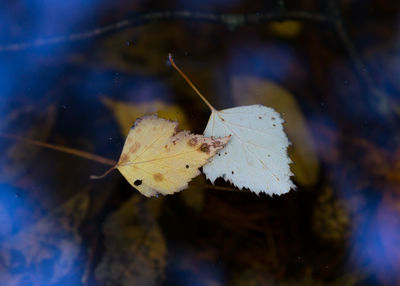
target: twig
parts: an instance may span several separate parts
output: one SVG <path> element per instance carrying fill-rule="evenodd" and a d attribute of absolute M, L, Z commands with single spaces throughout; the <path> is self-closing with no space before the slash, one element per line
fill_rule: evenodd
<path fill-rule="evenodd" d="M 353 64 L 354 70 L 359 80 L 364 83 L 367 90 L 372 96 L 372 98 L 370 98 L 370 102 L 377 106 L 377 109 L 388 118 L 392 118 L 392 108 L 386 94 L 377 88 L 368 68 L 357 51 L 354 44 L 349 35 L 347 29 L 346 29 L 336 0 L 330 0 L 328 3 L 328 8 L 331 18 L 330 20 L 348 55 Z"/>
<path fill-rule="evenodd" d="M 323 13 L 315 11 L 291 10 L 286 10 L 285 4 L 284 0 L 278 0 L 278 9 L 267 12 L 249 13 L 245 14 L 235 13 L 225 13 L 199 12 L 187 10 L 150 12 L 138 14 L 134 16 L 105 26 L 82 32 L 68 34 L 27 42 L 7 44 L 0 45 L 0 52 L 13 51 L 17 51 L 49 45 L 60 44 L 68 42 L 75 42 L 89 39 L 101 36 L 108 33 L 146 24 L 174 20 L 190 20 L 215 23 L 225 25 L 233 29 L 248 25 L 252 25 L 275 21 L 294 20 L 305 21 L 319 23 L 328 23 L 332 25 L 350 58 L 353 64 L 358 79 L 363 83 L 372 96 L 370 100 L 377 108 L 378 110 L 388 118 L 391 118 L 393 113 L 387 94 L 377 88 L 376 84 L 361 57 L 357 51 L 346 29 L 337 4 L 335 0 L 328 0 L 328 13 Z"/>
<path fill-rule="evenodd" d="M 55 145 L 26 138 L 15 135 L 8 134 L 0 132 L 0 137 L 6 138 L 23 142 L 31 144 L 50 149 L 69 154 L 73 155 L 90 160 L 103 164 L 113 166 L 117 165 L 116 164 L 116 162 L 112 160 L 98 155 L 83 151 L 67 147 Z"/>
<path fill-rule="evenodd" d="M 192 20 L 204 22 L 212 22 L 226 25 L 232 28 L 237 28 L 245 25 L 254 24 L 259 24 L 272 21 L 293 20 L 298 20 L 316 22 L 328 22 L 328 17 L 322 13 L 305 11 L 285 11 L 279 10 L 266 12 L 242 14 L 236 13 L 224 13 L 198 12 L 185 10 L 179 11 L 166 11 L 143 13 L 105 26 L 82 32 L 74 33 L 66 35 L 62 35 L 26 42 L 7 44 L 0 44 L 0 52 L 11 51 L 20 51 L 25 49 L 57 44 L 68 42 L 74 42 L 93 38 L 104 35 L 104 34 L 121 30 L 131 27 L 157 22 L 175 20 Z"/>
<path fill-rule="evenodd" d="M 212 189 L 224 191 L 242 192 L 250 192 L 249 190 L 245 189 L 241 190 L 237 188 L 233 187 L 218 186 L 209 184 L 205 184 L 204 187 L 208 189 Z"/>

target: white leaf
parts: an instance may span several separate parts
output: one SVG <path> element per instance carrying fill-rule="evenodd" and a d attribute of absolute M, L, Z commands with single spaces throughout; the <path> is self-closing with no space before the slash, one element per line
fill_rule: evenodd
<path fill-rule="evenodd" d="M 282 125 L 283 120 L 279 114 L 271 108 L 260 105 L 251 105 L 249 106 L 242 106 L 218 111 L 213 109 L 207 126 L 204 132 L 204 136 L 213 136 L 218 137 L 232 135 L 231 139 L 226 146 L 222 149 L 203 167 L 203 171 L 213 184 L 217 177 L 221 177 L 232 183 L 240 189 L 247 188 L 256 193 L 264 192 L 268 194 L 282 194 L 288 192 L 294 185 L 289 177 L 292 175 L 289 165 L 291 161 L 287 154 L 287 149 L 289 142 Z"/>
<path fill-rule="evenodd" d="M 283 120 L 278 112 L 271 108 L 261 105 L 240 106 L 219 111 L 215 109 L 174 62 L 170 54 L 169 59 L 171 64 L 194 90 L 210 109 L 212 113 L 204 132 L 205 136 L 223 137 L 231 135 L 230 141 L 211 159 L 209 163 L 203 166 L 203 171 L 213 184 L 219 176 L 241 189 L 247 188 L 256 193 L 264 192 L 270 195 L 275 194 L 283 194 L 295 187 L 290 178 L 293 174 L 288 164 L 293 163 L 288 156 L 287 149 L 289 142 L 282 125 Z"/>

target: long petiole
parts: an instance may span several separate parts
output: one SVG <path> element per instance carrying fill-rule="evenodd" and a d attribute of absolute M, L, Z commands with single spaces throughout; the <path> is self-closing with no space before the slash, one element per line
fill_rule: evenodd
<path fill-rule="evenodd" d="M 185 80 L 193 89 L 196 93 L 207 105 L 211 110 L 212 111 L 216 111 L 215 109 L 209 102 L 200 92 L 194 85 L 190 80 L 183 72 L 175 63 L 172 57 L 171 52 L 168 57 L 171 64 Z"/>

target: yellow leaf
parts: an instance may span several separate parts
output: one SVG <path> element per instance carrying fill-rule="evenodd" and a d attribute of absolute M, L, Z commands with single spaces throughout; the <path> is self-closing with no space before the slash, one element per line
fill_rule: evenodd
<path fill-rule="evenodd" d="M 287 21 L 277 22 L 273 22 L 269 24 L 269 27 L 272 32 L 277 35 L 283 38 L 288 38 L 288 39 L 297 37 L 301 32 L 302 28 L 302 24 L 298 21 L 293 21 L 289 20 Z"/>
<path fill-rule="evenodd" d="M 111 110 L 115 117 L 120 127 L 121 131 L 123 135 L 127 135 L 133 123 L 137 118 L 146 114 L 152 114 L 157 113 L 161 117 L 171 120 L 176 120 L 181 122 L 182 128 L 187 129 L 190 127 L 186 116 L 182 108 L 179 107 L 179 106 L 167 104 L 163 102 L 158 100 L 137 104 L 132 104 L 112 99 L 106 96 L 102 97 L 102 102 Z"/>
<path fill-rule="evenodd" d="M 131 185 L 140 191 L 144 195 L 150 197 L 160 193 L 164 195 L 178 192 L 188 187 L 188 182 L 201 173 L 198 169 L 206 163 L 220 149 L 228 142 L 230 136 L 224 137 L 219 139 L 209 138 L 200 135 L 190 134 L 189 131 L 178 131 L 178 122 L 166 120 L 153 115 L 140 118 L 135 122 L 134 128 L 130 130 L 117 165 L 115 166 L 128 181 Z"/>
<path fill-rule="evenodd" d="M 293 145 L 289 149 L 289 154 L 294 163 L 291 168 L 298 183 L 307 186 L 312 185 L 316 183 L 319 171 L 319 164 L 315 149 L 314 142 L 311 135 L 308 130 L 306 121 L 296 101 L 290 93 L 290 92 L 277 84 L 267 80 L 255 77 L 245 76 L 233 78 L 232 85 L 232 92 L 235 102 L 242 105 L 249 104 L 263 104 L 272 107 L 280 113 L 285 121 L 284 125 L 289 138 Z"/>

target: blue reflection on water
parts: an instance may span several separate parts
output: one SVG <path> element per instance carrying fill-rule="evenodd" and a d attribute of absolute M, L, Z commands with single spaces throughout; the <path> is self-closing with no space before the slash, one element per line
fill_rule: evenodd
<path fill-rule="evenodd" d="M 179 6 L 185 8 L 191 9 L 198 8 L 203 8 L 201 9 L 209 8 L 213 10 L 218 9 L 231 8 L 237 4 L 239 4 L 244 1 L 242 0 L 188 0 L 179 0 Z"/>
<path fill-rule="evenodd" d="M 240 45 L 233 48 L 232 54 L 232 58 L 227 69 L 233 75 L 252 75 L 270 79 L 271 80 L 282 80 L 287 76 L 291 67 L 295 61 L 295 56 L 292 50 L 288 45 L 281 43 L 274 43 L 276 44 L 266 43 L 260 46 L 255 43 L 252 45 Z"/>
<path fill-rule="evenodd" d="M 360 220 L 355 220 L 354 230 L 352 236 L 353 243 L 358 257 L 357 260 L 361 267 L 367 267 L 367 273 L 371 273 L 374 278 L 378 278 L 388 281 L 396 281 L 398 262 L 400 252 L 398 247 L 400 242 L 400 224 L 398 220 L 398 211 L 392 207 L 389 202 L 382 200 L 376 196 L 368 196 L 366 199 L 367 207 L 357 214 Z"/>
<path fill-rule="evenodd" d="M 5 184 L 0 184 L 0 241 L 16 233 L 30 223 L 30 216 L 34 211 L 33 207 L 29 201 L 25 198 L 19 196 L 19 190 L 9 185 Z"/>
<path fill-rule="evenodd" d="M 56 285 L 60 286 L 73 285 L 81 285 L 84 259 L 81 255 L 81 243 L 74 230 L 64 225 L 66 218 L 60 218 L 57 214 L 49 213 L 43 214 L 39 203 L 31 201 L 25 190 L 21 190 L 8 184 L 0 184 L 0 285 Z M 52 45 L 12 52 L 0 52 L 0 119 L 8 118 L 13 110 L 19 110 L 22 101 L 25 106 L 46 97 L 58 82 L 62 82 L 62 76 L 66 71 L 62 61 L 54 61 L 66 56 L 65 52 L 70 47 L 71 43 L 67 42 L 59 45 Z M 12 1 L 0 3 L 0 45 L 4 45 L 16 43 L 24 43 L 36 40 L 80 31 L 77 28 L 89 22 L 99 2 L 74 0 L 70 1 L 50 1 L 26 0 L 17 2 Z M 47 102 L 43 102 L 34 108 L 39 113 L 45 109 Z M 4 120 L 0 120 L 0 131 L 3 131 L 10 126 L 4 126 Z"/>
<path fill-rule="evenodd" d="M 2 184 L 0 189 L 0 284 L 9 286 L 18 285 L 80 285 L 82 274 L 81 265 L 84 261 L 81 255 L 81 247 L 80 240 L 76 235 L 73 225 L 74 221 L 66 209 L 60 208 L 54 212 L 40 215 L 39 204 L 35 204 L 28 199 L 18 195 L 19 190 L 11 186 Z"/>
<path fill-rule="evenodd" d="M 98 1 L 89 0 L 89 1 L 74 0 L 66 1 L 51 1 L 29 0 L 24 0 L 13 3 L 11 0 L 7 5 L 3 4 L 2 10 L 7 20 L 3 23 L 4 27 L 0 33 L 0 37 L 6 37 L 9 35 L 18 34 L 18 38 L 21 39 L 21 36 L 31 40 L 37 37 L 48 36 L 62 33 L 65 31 L 70 31 L 74 25 L 86 20 L 86 18 L 93 10 L 96 6 L 95 5 Z M 16 40 L 11 35 L 10 40 Z"/>
<path fill-rule="evenodd" d="M 226 285 L 226 278 L 222 264 L 216 264 L 196 256 L 199 255 L 186 249 L 178 248 L 180 249 L 174 249 L 171 254 L 170 265 L 168 266 L 170 269 L 167 285 L 186 286 L 218 285 Z"/>

